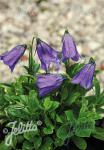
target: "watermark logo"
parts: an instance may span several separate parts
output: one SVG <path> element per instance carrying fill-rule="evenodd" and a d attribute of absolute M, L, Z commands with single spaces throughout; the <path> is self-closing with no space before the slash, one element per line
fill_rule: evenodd
<path fill-rule="evenodd" d="M 17 126 L 17 121 L 13 121 L 15 122 L 11 122 L 7 125 L 10 127 L 11 127 L 11 131 L 9 135 L 7 137 L 5 141 L 5 143 L 8 147 L 9 146 L 12 144 L 12 139 L 15 134 L 15 136 L 21 134 L 22 134 L 26 132 L 30 132 L 37 131 L 38 130 L 38 126 L 41 126 L 42 124 L 41 120 L 40 122 L 39 120 L 35 125 L 33 121 L 29 121 L 26 123 L 20 122 Z M 4 128 L 3 131 L 4 135 L 5 134 L 9 133 L 8 128 Z"/>

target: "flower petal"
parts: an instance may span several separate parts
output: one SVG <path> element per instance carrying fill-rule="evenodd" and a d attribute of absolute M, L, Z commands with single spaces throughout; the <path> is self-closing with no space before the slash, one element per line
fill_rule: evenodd
<path fill-rule="evenodd" d="M 37 83 L 36 81 L 37 86 L 39 89 L 39 94 L 40 96 L 44 96 L 49 93 L 58 88 L 62 83 L 64 79 L 63 76 L 59 75 L 51 74 L 47 74 L 45 75 L 38 75 L 37 78 Z"/>
<path fill-rule="evenodd" d="M 95 65 L 91 65 L 87 73 L 83 79 L 80 83 L 80 85 L 86 89 L 90 89 L 92 86 L 94 73 L 95 69 Z"/>
<path fill-rule="evenodd" d="M 36 47 L 38 56 L 41 62 L 41 64 L 42 70 L 43 68 L 46 72 L 49 68 L 51 63 L 52 62 L 56 63 L 56 66 L 59 61 L 59 57 L 58 59 L 59 52 L 58 52 L 51 47 L 46 43 L 42 41 L 39 39 L 37 39 L 37 46 Z"/>
<path fill-rule="evenodd" d="M 71 83 L 76 84 L 80 84 L 83 88 L 88 89 L 90 89 L 91 88 L 93 83 L 93 79 L 95 68 L 95 63 L 89 63 L 85 65 L 73 78 L 71 82 Z"/>
<path fill-rule="evenodd" d="M 8 65 L 11 70 L 11 73 L 13 71 L 15 66 L 19 60 L 23 55 L 27 47 L 26 45 L 19 45 L 15 47 L 11 50 L 12 51 L 6 52 L 0 56 L 0 59 L 3 60 L 4 64 Z"/>
<path fill-rule="evenodd" d="M 88 70 L 88 69 L 91 65 L 90 64 L 86 64 L 73 78 L 71 82 L 71 83 L 78 84 L 81 82 L 81 81 L 85 76 Z"/>
<path fill-rule="evenodd" d="M 63 44 L 62 49 L 62 56 L 63 54 L 62 58 L 63 56 L 62 60 L 64 61 L 70 58 L 75 61 L 79 61 L 77 60 L 81 57 L 80 56 L 78 53 L 76 46 L 76 44 L 73 38 L 69 33 L 68 31 L 65 31 L 65 33 L 62 39 Z"/>

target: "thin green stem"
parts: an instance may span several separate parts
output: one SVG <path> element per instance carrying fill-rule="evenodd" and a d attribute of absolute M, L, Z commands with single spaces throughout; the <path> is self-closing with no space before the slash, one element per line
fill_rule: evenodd
<path fill-rule="evenodd" d="M 33 65 L 33 46 L 35 37 L 33 37 L 33 38 L 30 45 L 29 46 L 29 65 L 28 63 L 29 67 L 27 68 L 29 68 L 28 73 L 29 75 L 33 75 L 33 68 L 34 70 Z M 30 80 L 30 78 L 28 78 L 28 83 Z"/>
<path fill-rule="evenodd" d="M 32 76 L 33 72 L 33 46 L 35 37 L 33 37 L 30 47 L 29 58 L 29 74 L 31 74 Z"/>

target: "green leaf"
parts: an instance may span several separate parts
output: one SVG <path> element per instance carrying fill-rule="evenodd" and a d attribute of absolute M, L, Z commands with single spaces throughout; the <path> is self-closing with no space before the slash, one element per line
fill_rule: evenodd
<path fill-rule="evenodd" d="M 72 136 L 72 133 L 71 133 L 69 125 L 62 125 L 57 131 L 57 137 L 63 140 L 64 140 Z"/>
<path fill-rule="evenodd" d="M 61 96 L 61 100 L 65 100 L 68 96 L 68 89 L 64 87 L 62 89 Z"/>
<path fill-rule="evenodd" d="M 97 108 L 97 112 L 102 115 L 104 114 L 104 108 Z M 102 118 L 102 117 L 101 116 L 101 118 Z"/>
<path fill-rule="evenodd" d="M 98 99 L 97 99 L 95 95 L 90 95 L 92 96 L 86 96 L 86 98 L 88 101 L 88 105 L 91 106 L 94 104 L 96 104 Z"/>
<path fill-rule="evenodd" d="M 99 97 L 100 93 L 100 84 L 97 78 L 94 78 L 94 83 L 96 96 Z"/>
<path fill-rule="evenodd" d="M 55 138 L 55 145 L 56 147 L 61 146 L 63 146 L 65 141 L 59 138 Z"/>
<path fill-rule="evenodd" d="M 17 138 L 17 143 L 23 143 L 24 139 L 23 135 L 18 135 Z"/>
<path fill-rule="evenodd" d="M 10 117 L 15 118 L 28 119 L 29 119 L 27 107 L 26 109 L 24 106 L 20 105 L 9 105 L 5 110 L 7 115 Z"/>
<path fill-rule="evenodd" d="M 45 109 L 48 110 L 51 108 L 52 104 L 52 102 L 48 96 L 46 99 L 45 97 L 44 103 L 45 104 L 43 104 Z"/>
<path fill-rule="evenodd" d="M 11 150 L 11 148 L 7 146 L 6 146 L 4 142 L 1 142 L 0 145 L 0 150 Z"/>
<path fill-rule="evenodd" d="M 58 108 L 60 103 L 56 101 L 52 101 L 51 111 L 52 109 L 52 111 L 57 109 Z"/>
<path fill-rule="evenodd" d="M 15 100 L 17 96 L 15 96 L 13 94 L 13 96 L 6 94 L 5 93 L 4 98 L 5 100 L 9 102 L 14 102 L 14 96 L 15 98 Z"/>
<path fill-rule="evenodd" d="M 91 133 L 94 131 L 95 127 L 95 121 L 91 120 L 85 120 L 86 118 L 83 120 L 85 121 L 79 121 L 78 119 L 75 129 L 75 135 L 79 137 L 90 137 Z"/>
<path fill-rule="evenodd" d="M 52 120 L 53 118 L 53 121 L 56 117 L 56 113 L 57 112 L 53 111 L 51 113 L 50 111 L 50 116 Z"/>
<path fill-rule="evenodd" d="M 67 103 L 70 105 L 77 101 L 80 95 L 80 93 L 78 92 L 74 92 L 70 93 L 70 94 L 67 100 Z"/>
<path fill-rule="evenodd" d="M 90 110 L 88 110 L 88 101 L 84 98 L 82 101 L 82 106 L 80 110 L 78 118 L 76 122 L 75 129 L 75 135 L 81 137 L 90 137 L 91 133 L 94 131 L 95 127 L 95 119 L 96 121 L 99 117 L 100 116 L 96 113 L 96 109 L 94 108 L 93 108 Z"/>
<path fill-rule="evenodd" d="M 40 67 L 40 64 L 36 64 L 35 62 L 34 72 L 37 73 Z"/>
<path fill-rule="evenodd" d="M 40 109 L 41 107 L 39 104 L 39 100 L 38 100 L 36 92 L 33 90 L 32 89 L 29 93 L 28 104 L 29 110 L 31 113 L 35 112 L 35 111 Z"/>
<path fill-rule="evenodd" d="M 44 134 L 49 135 L 47 134 L 52 134 L 53 133 L 53 129 L 55 129 L 51 126 L 47 126 L 49 127 L 45 127 L 43 130 Z"/>
<path fill-rule="evenodd" d="M 62 116 L 61 116 L 57 114 L 56 117 L 56 121 L 60 123 L 63 123 Z"/>
<path fill-rule="evenodd" d="M 68 73 L 70 77 L 72 77 L 82 68 L 84 64 L 76 63 L 75 64 L 71 66 L 67 69 L 67 73 Z"/>
<path fill-rule="evenodd" d="M 96 127 L 95 131 L 92 133 L 92 136 L 97 139 L 104 141 L 104 128 Z"/>
<path fill-rule="evenodd" d="M 104 105 L 104 91 L 99 95 L 100 96 L 96 98 L 97 109 L 103 107 Z"/>
<path fill-rule="evenodd" d="M 46 110 L 52 111 L 58 108 L 59 106 L 59 102 L 55 101 L 51 101 L 49 97 L 47 98 L 45 98 L 44 102 L 43 106 L 44 105 L 45 110 Z"/>
<path fill-rule="evenodd" d="M 34 140 L 34 145 L 35 149 L 37 149 L 41 146 L 42 140 L 42 138 L 40 137 L 35 137 Z"/>
<path fill-rule="evenodd" d="M 85 138 L 79 138 L 81 137 L 74 136 L 72 139 L 73 143 L 81 150 L 86 150 L 87 146 L 87 144 L 85 140 L 83 139 Z"/>
<path fill-rule="evenodd" d="M 21 82 L 17 80 L 15 84 L 14 82 L 12 87 L 16 95 L 22 95 L 24 91 L 23 86 L 22 88 L 22 83 Z"/>
<path fill-rule="evenodd" d="M 38 130 L 34 131 L 32 131 L 26 132 L 24 134 L 24 138 L 29 141 L 32 142 L 30 141 L 34 141 L 35 136 L 38 135 Z"/>
<path fill-rule="evenodd" d="M 43 144 L 42 142 L 42 146 L 38 149 L 41 150 L 53 150 L 52 146 L 53 142 L 53 141 L 50 137 L 48 137 L 46 138 L 45 139 Z"/>
<path fill-rule="evenodd" d="M 49 135 L 47 134 L 52 134 L 54 129 L 54 127 L 50 119 L 46 114 L 45 117 L 45 122 L 46 128 L 45 126 L 43 130 L 44 134 Z"/>
<path fill-rule="evenodd" d="M 76 120 L 72 111 L 73 110 L 67 110 L 69 111 L 65 111 L 66 116 L 68 121 L 73 122 L 77 121 Z"/>
<path fill-rule="evenodd" d="M 24 141 L 23 145 L 22 150 L 33 150 L 34 147 L 33 144 L 27 141 Z"/>
<path fill-rule="evenodd" d="M 26 95 L 20 95 L 19 97 L 20 103 L 21 103 L 26 106 L 28 103 L 28 96 Z"/>
<path fill-rule="evenodd" d="M 88 100 L 83 97 L 82 102 L 82 106 L 80 110 L 79 117 L 83 116 L 83 113 L 87 113 L 88 109 Z"/>

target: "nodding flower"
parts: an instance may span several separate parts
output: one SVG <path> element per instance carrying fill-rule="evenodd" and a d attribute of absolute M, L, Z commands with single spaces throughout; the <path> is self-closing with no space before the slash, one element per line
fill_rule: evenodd
<path fill-rule="evenodd" d="M 84 66 L 73 78 L 71 82 L 71 83 L 76 84 L 78 84 L 82 87 L 86 89 L 91 89 L 93 85 L 93 80 L 94 76 L 95 68 L 96 65 L 94 60 L 90 59 L 89 63 Z"/>
<path fill-rule="evenodd" d="M 6 52 L 0 56 L 0 61 L 1 59 L 4 63 L 4 64 L 8 65 L 11 70 L 12 73 L 13 71 L 15 66 L 18 62 L 19 60 L 23 55 L 27 47 L 27 45 L 23 44 L 25 45 L 19 45 L 13 48 L 11 51 L 7 52 Z"/>
<path fill-rule="evenodd" d="M 81 56 L 79 54 L 76 47 L 76 44 L 73 38 L 69 33 L 67 30 L 66 30 L 62 38 L 62 44 L 63 42 L 62 49 L 62 58 L 63 62 L 67 60 L 68 59 L 72 59 L 74 61 L 78 61 Z"/>
<path fill-rule="evenodd" d="M 59 65 L 60 60 L 58 56 L 59 56 L 59 52 L 54 49 L 49 45 L 38 38 L 37 41 L 36 49 L 37 51 L 38 56 L 41 62 L 41 68 L 45 70 L 47 72 L 48 71 L 51 64 L 52 63 L 56 63 L 54 64 Z"/>
<path fill-rule="evenodd" d="M 60 87 L 63 82 L 64 78 L 65 79 L 62 75 L 58 74 L 60 75 L 56 74 L 58 75 L 54 74 L 48 74 L 44 75 L 40 74 L 37 76 L 37 82 L 36 83 L 39 90 L 39 96 L 42 97 L 43 97 L 51 92 L 56 89 Z"/>

